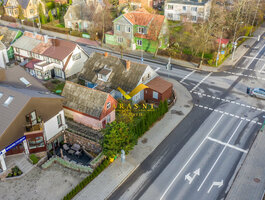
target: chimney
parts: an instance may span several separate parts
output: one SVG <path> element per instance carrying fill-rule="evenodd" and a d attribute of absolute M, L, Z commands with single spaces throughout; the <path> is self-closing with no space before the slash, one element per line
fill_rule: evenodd
<path fill-rule="evenodd" d="M 130 67 L 130 63 L 131 64 L 129 60 L 126 60 L 126 71 L 129 71 Z"/>
<path fill-rule="evenodd" d="M 104 55 L 104 57 L 108 57 L 108 52 L 105 52 Z"/>

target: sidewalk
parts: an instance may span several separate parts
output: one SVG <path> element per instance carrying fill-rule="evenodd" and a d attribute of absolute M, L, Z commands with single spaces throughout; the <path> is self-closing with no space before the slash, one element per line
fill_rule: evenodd
<path fill-rule="evenodd" d="M 264 155 L 265 149 L 265 131 L 259 132 L 251 148 L 236 177 L 226 198 L 226 200 L 262 200 L 264 195 L 265 187 L 265 159 Z"/>
<path fill-rule="evenodd" d="M 213 67 L 202 65 L 201 69 L 197 68 L 198 63 L 189 62 L 183 60 L 171 59 L 171 63 L 177 65 L 198 70 L 200 70 L 212 72 L 216 72 L 224 70 L 230 68 L 237 63 L 242 56 L 249 51 L 251 47 L 255 44 L 256 40 L 254 39 L 248 39 L 237 48 L 234 58 L 234 61 L 232 61 L 232 55 L 229 56 L 221 65 L 217 67 Z M 13 23 L 2 20 L 0 20 L 0 24 L 6 26 L 12 27 L 14 28 L 18 28 L 30 31 L 35 31 L 39 33 L 48 35 L 63 39 L 70 40 L 74 42 L 81 43 L 102 51 L 114 52 L 120 54 L 118 50 L 111 49 L 111 48 L 104 45 L 104 47 L 100 47 L 100 43 L 96 41 L 64 34 L 41 29 L 41 31 L 37 28 L 35 28 L 17 23 Z M 155 61 L 159 62 L 163 62 L 163 64 L 168 62 L 168 59 L 169 58 L 157 55 L 155 59 L 151 53 L 143 52 L 143 56 L 145 60 L 149 60 L 153 62 Z M 254 32 L 254 36 L 263 35 L 265 32 L 265 22 Z M 141 57 L 141 51 L 131 51 L 127 50 L 124 54 L 124 56 L 134 56 Z M 251 46 L 249 48 L 243 47 L 245 45 Z"/>
<path fill-rule="evenodd" d="M 163 139 L 167 137 L 171 132 L 185 117 L 191 110 L 193 106 L 192 103 L 192 98 L 190 94 L 187 89 L 176 81 L 172 79 L 167 79 L 173 83 L 174 89 L 176 93 L 177 99 L 176 103 L 171 108 L 164 118 L 158 122 L 138 140 L 138 144 L 134 148 L 126 157 L 126 161 L 122 164 L 120 158 L 117 159 L 106 169 L 77 195 L 74 199 L 79 200 L 87 199 L 88 200 L 101 200 L 105 199 L 128 177 L 148 156 L 159 145 Z M 183 115 L 171 114 L 171 110 L 181 111 L 184 113 Z M 144 138 L 148 142 L 142 142 Z"/>

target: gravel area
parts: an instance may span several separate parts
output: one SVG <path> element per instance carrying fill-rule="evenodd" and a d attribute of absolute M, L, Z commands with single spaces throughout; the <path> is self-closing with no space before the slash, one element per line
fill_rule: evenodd
<path fill-rule="evenodd" d="M 37 167 L 35 168 L 25 176 L 20 179 L 16 180 L 12 180 L 0 181 L 0 199 L 9 200 L 57 200 L 61 199 L 75 186 L 85 178 L 88 174 L 79 172 L 66 168 L 65 168 L 58 164 L 54 164 L 47 169 L 43 170 L 43 169 Z"/>

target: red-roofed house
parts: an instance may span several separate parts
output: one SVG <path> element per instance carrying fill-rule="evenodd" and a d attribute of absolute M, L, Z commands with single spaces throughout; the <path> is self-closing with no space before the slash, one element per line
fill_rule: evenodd
<path fill-rule="evenodd" d="M 155 52 L 158 47 L 166 47 L 167 43 L 167 36 L 166 38 L 167 27 L 165 21 L 165 16 L 161 15 L 152 14 L 148 12 L 143 8 L 141 8 L 136 10 L 122 15 L 117 18 L 113 22 L 114 26 L 113 28 L 113 32 L 108 32 L 105 34 L 106 44 L 115 45 L 119 45 L 133 49 L 146 50 L 144 51 Z"/>
<path fill-rule="evenodd" d="M 84 63 L 88 58 L 88 55 L 84 52 L 80 46 L 75 43 L 70 41 L 51 38 L 38 34 L 34 34 L 30 32 L 25 32 L 23 36 L 14 42 L 12 45 L 14 49 L 15 58 L 17 61 L 26 62 L 25 68 L 33 75 L 40 79 L 59 78 L 65 79 L 74 75 L 81 71 L 83 67 Z"/>

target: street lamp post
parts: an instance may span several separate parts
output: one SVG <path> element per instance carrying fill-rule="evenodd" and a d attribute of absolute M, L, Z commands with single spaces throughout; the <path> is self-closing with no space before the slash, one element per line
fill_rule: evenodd
<path fill-rule="evenodd" d="M 218 64 L 219 57 L 221 44 L 222 39 L 223 31 L 224 28 L 228 28 L 229 27 L 222 27 L 221 38 L 220 36 L 219 42 L 218 51 L 216 61 L 216 67 Z"/>
<path fill-rule="evenodd" d="M 236 40 L 233 45 L 232 62 L 234 60 L 234 56 L 236 49 L 237 45 L 237 41 L 240 39 L 245 38 L 256 39 L 258 42 L 260 39 L 260 35 L 257 37 L 253 37 L 245 36 L 241 36 L 238 38 Z"/>

